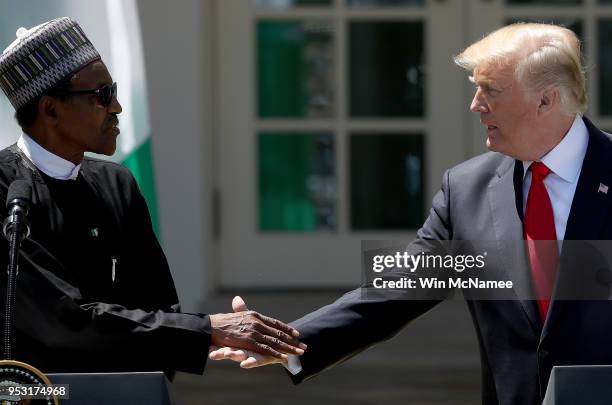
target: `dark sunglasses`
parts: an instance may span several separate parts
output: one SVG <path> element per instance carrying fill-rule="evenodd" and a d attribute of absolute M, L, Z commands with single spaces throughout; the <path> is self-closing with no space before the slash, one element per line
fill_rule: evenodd
<path fill-rule="evenodd" d="M 97 89 L 89 90 L 69 90 L 64 93 L 67 94 L 95 94 L 98 98 L 100 102 L 104 107 L 108 107 L 111 103 L 113 98 L 117 96 L 117 84 L 115 81 L 114 83 L 105 85 Z"/>

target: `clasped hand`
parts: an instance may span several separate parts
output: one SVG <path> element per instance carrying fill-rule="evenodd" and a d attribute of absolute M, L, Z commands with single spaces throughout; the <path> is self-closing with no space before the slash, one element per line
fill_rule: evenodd
<path fill-rule="evenodd" d="M 240 362 L 241 368 L 252 368 L 274 363 L 287 363 L 287 354 L 302 355 L 307 346 L 297 340 L 299 332 L 285 323 L 249 310 L 241 297 L 235 296 L 232 302 L 232 306 L 234 313 L 210 315 L 212 331 L 211 345 L 208 357 L 213 360 L 230 360 Z"/>

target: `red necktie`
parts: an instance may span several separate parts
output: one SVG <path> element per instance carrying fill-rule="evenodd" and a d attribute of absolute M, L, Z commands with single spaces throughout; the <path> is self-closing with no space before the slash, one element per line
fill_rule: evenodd
<path fill-rule="evenodd" d="M 547 191 L 543 182 L 544 178 L 550 173 L 550 169 L 540 162 L 533 162 L 530 167 L 532 177 L 525 212 L 524 225 L 525 239 L 527 243 L 530 264 L 534 289 L 536 294 L 539 312 L 543 322 L 546 320 L 559 259 L 556 233 L 552 205 Z"/>

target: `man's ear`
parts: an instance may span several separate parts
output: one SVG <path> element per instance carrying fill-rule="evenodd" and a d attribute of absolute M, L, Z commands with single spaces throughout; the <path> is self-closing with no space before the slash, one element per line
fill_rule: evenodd
<path fill-rule="evenodd" d="M 48 96 L 44 96 L 39 100 L 38 109 L 38 113 L 43 121 L 51 124 L 55 124 L 58 119 L 58 113 L 57 106 L 58 100 L 52 97 Z"/>
<path fill-rule="evenodd" d="M 552 86 L 547 88 L 541 93 L 538 108 L 538 113 L 547 113 L 554 109 L 558 105 L 560 101 L 560 96 L 558 88 L 556 86 Z"/>

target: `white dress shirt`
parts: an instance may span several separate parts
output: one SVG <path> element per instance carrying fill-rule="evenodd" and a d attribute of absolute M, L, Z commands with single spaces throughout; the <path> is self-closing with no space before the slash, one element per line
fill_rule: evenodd
<path fill-rule="evenodd" d="M 552 171 L 544 180 L 544 184 L 548 192 L 552 205 L 557 238 L 559 242 L 559 250 L 564 237 L 568 218 L 588 144 L 588 131 L 581 116 L 577 114 L 571 128 L 558 145 L 539 160 Z M 531 183 L 531 173 L 528 169 L 533 161 L 523 161 L 524 174 L 523 185 L 523 212 L 524 212 Z M 294 376 L 303 370 L 298 356 L 288 354 L 288 364 L 284 367 Z"/>
<path fill-rule="evenodd" d="M 76 180 L 81 166 L 81 164 L 77 165 L 56 155 L 45 149 L 33 140 L 31 137 L 23 132 L 17 142 L 19 148 L 34 164 L 37 168 L 50 177 L 63 180 Z"/>
<path fill-rule="evenodd" d="M 588 131 L 581 116 L 577 115 L 569 131 L 559 144 L 539 160 L 552 171 L 543 181 L 550 198 L 552 204 L 557 240 L 561 241 L 564 239 L 568 218 L 588 144 Z M 532 175 L 528 169 L 532 161 L 523 161 L 524 174 L 523 187 L 523 212 L 525 212 Z"/>

